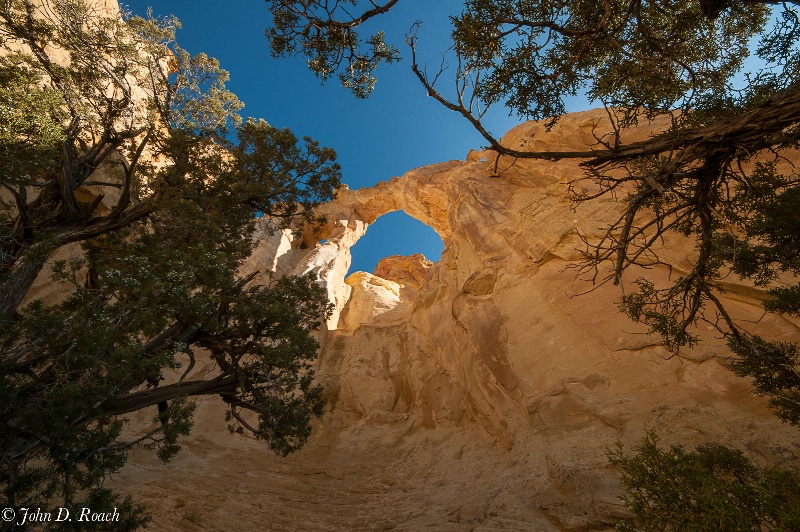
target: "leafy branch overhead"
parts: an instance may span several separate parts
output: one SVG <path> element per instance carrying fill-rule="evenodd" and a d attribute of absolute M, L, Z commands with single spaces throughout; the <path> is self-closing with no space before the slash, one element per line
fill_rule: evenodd
<path fill-rule="evenodd" d="M 313 207 L 332 197 L 341 176 L 334 151 L 258 120 L 240 120 L 241 102 L 225 88 L 228 75 L 212 57 L 188 54 L 174 42 L 177 20 L 133 17 L 99 11 L 83 0 L 42 2 L 16 0 L 0 5 L 0 209 L 0 479 L 5 507 L 46 507 L 56 500 L 65 507 L 118 508 L 125 513 L 122 529 L 133 529 L 147 521 L 140 507 L 101 486 L 105 477 L 123 467 L 130 449 L 146 445 L 167 461 L 179 450 L 178 439 L 192 428 L 193 396 L 218 396 L 226 404 L 230 429 L 251 432 L 281 456 L 300 448 L 309 436 L 311 418 L 320 413 L 323 401 L 312 367 L 319 346 L 313 334 L 330 311 L 325 292 L 311 276 L 259 280 L 237 273 L 252 250 L 254 229 L 277 230 L 298 221 L 315 222 Z M 68 288 L 62 302 L 49 305 L 32 299 L 31 286 L 47 261 L 53 265 L 54 281 Z M 149 411 L 154 422 L 138 434 L 129 426 L 125 414 Z"/>
<path fill-rule="evenodd" d="M 297 55 L 305 57 L 309 68 L 323 83 L 335 74 L 345 88 L 353 92 L 357 98 L 367 98 L 377 82 L 374 72 L 381 62 L 392 63 L 400 59 L 399 50 L 384 41 L 384 32 L 380 31 L 362 40 L 357 31 L 361 24 L 388 11 L 401 0 L 387 0 L 383 5 L 373 1 L 360 3 L 370 5 L 362 11 L 357 0 L 336 0 L 332 2 L 303 2 L 280 0 L 268 0 L 269 8 L 273 23 L 265 32 L 269 40 L 273 57 L 283 57 Z"/>

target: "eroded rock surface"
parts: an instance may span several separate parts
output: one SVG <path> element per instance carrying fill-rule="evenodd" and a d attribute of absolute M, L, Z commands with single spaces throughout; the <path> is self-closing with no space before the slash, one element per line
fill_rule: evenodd
<path fill-rule="evenodd" d="M 227 434 L 220 406 L 209 400 L 200 405 L 196 430 L 175 462 L 165 466 L 140 453 L 114 484 L 151 506 L 158 530 L 338 530 L 342 529 L 461 530 L 577 530 L 610 528 L 622 512 L 617 472 L 607 467 L 606 450 L 619 440 L 629 448 L 654 429 L 666 444 L 679 443 L 691 447 L 708 440 L 738 447 L 765 465 L 796 458 L 800 452 L 798 430 L 781 424 L 748 384 L 721 365 L 729 351 L 711 330 L 702 330 L 700 347 L 674 355 L 617 311 L 619 288 L 605 285 L 595 289 L 571 268 L 583 248 L 579 234 L 591 239 L 619 212 L 620 204 L 607 197 L 574 208 L 566 194 L 567 184 L 582 174 L 576 162 L 494 160 L 492 153 L 470 152 L 467 162 L 453 161 L 418 169 L 367 189 L 340 191 L 337 200 L 321 208 L 329 223 L 322 231 L 297 242 L 289 232 L 269 234 L 265 221 L 257 250 L 247 267 L 284 273 L 316 272 L 337 308 L 322 339 L 318 374 L 328 393 L 328 407 L 306 449 L 284 460 L 273 456 L 255 441 Z M 379 216 L 398 209 L 434 228 L 446 244 L 441 260 L 432 265 L 418 257 L 386 259 L 373 274 L 361 272 L 344 279 L 350 264 L 350 248 Z M 544 150 L 583 149 L 594 142 L 593 130 L 606 116 L 600 111 L 565 116 L 549 135 L 533 121 L 517 127 L 504 138 L 505 145 Z M 799 341 L 797 321 L 763 314 L 757 289 L 730 279 L 733 290 L 727 304 L 735 317 L 752 321 L 763 336 Z M 693 254 L 693 243 L 676 239 L 665 243 L 661 256 L 679 272 Z M 667 267 L 646 272 L 656 282 L 667 282 Z M 652 124 L 630 134 L 641 137 L 658 128 Z M 630 271 L 626 281 L 634 281 L 640 272 Z"/>

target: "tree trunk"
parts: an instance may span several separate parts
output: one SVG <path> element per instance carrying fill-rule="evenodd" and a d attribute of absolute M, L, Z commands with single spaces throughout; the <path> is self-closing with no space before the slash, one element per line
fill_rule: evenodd
<path fill-rule="evenodd" d="M 599 167 L 609 163 L 619 163 L 638 158 L 684 149 L 692 150 L 699 156 L 706 154 L 712 155 L 719 150 L 724 150 L 734 153 L 744 148 L 753 153 L 773 146 L 780 141 L 776 137 L 795 127 L 800 121 L 800 83 L 795 83 L 776 94 L 767 102 L 751 110 L 716 122 L 712 124 L 674 133 L 669 132 L 610 151 L 595 156 L 581 165 L 589 167 Z"/>
<path fill-rule="evenodd" d="M 219 376 L 210 380 L 188 381 L 132 393 L 107 400 L 102 406 L 103 412 L 92 419 L 124 414 L 135 411 L 183 396 L 214 395 L 228 393 L 233 393 L 238 389 L 239 381 L 238 376 L 229 374 Z"/>
<path fill-rule="evenodd" d="M 19 257 L 7 272 L 3 274 L 0 283 L 0 322 L 9 318 L 16 310 L 28 292 L 50 255 L 45 248 L 44 243 L 30 247 L 23 255 Z"/>

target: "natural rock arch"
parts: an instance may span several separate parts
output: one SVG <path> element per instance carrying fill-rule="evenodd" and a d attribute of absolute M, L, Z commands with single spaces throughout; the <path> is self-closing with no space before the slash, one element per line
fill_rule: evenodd
<path fill-rule="evenodd" d="M 368 463 L 380 452 L 385 460 L 369 467 L 372 477 L 420 479 L 414 500 L 437 500 L 431 507 L 448 508 L 447 515 L 482 521 L 492 514 L 525 523 L 521 528 L 584 528 L 590 523 L 604 523 L 620 511 L 618 474 L 608 467 L 605 450 L 619 440 L 631 447 L 650 429 L 658 431 L 666 444 L 678 443 L 690 447 L 709 440 L 757 451 L 767 462 L 779 459 L 783 449 L 795 448 L 796 435 L 768 411 L 765 400 L 753 397 L 749 383 L 728 371 L 718 359 L 729 351 L 711 330 L 698 330 L 700 346 L 672 357 L 643 326 L 632 323 L 617 310 L 618 289 L 606 284 L 584 295 L 593 285 L 576 280 L 573 264 L 581 258 L 582 236 L 592 240 L 621 209 L 613 200 L 595 200 L 573 210 L 565 188 L 582 171 L 575 161 L 513 161 L 504 157 L 496 166 L 490 153 L 415 170 L 369 189 L 345 190 L 321 211 L 329 218 L 326 227 L 302 244 L 282 234 L 281 253 L 262 254 L 264 264 L 291 264 L 293 273 L 318 272 L 338 310 L 323 333 L 318 375 L 328 394 L 328 406 L 318 428 L 323 443 L 311 458 L 298 458 L 298 465 L 314 470 L 314 460 L 344 455 L 350 463 Z M 399 208 L 440 233 L 446 248 L 441 260 L 427 268 L 418 286 L 403 275 L 418 267 L 392 257 L 384 267 L 385 276 L 360 275 L 345 283 L 350 248 L 379 216 Z M 530 144 L 562 151 L 590 144 L 602 111 L 563 116 L 546 141 L 541 124 L 527 123 L 512 130 L 503 140 L 504 147 Z M 796 341 L 800 328 L 795 319 L 772 315 L 762 317 L 758 289 L 733 282 L 728 303 L 739 319 L 757 321 L 759 335 Z M 678 270 L 692 257 L 691 245 L 681 238 L 666 241 L 660 252 L 663 260 Z M 391 515 L 413 529 L 441 522 L 442 515 L 418 516 L 416 501 L 405 515 L 398 509 Z M 656 266 L 645 274 L 656 282 L 666 281 L 670 268 Z M 383 502 L 369 514 L 380 520 L 387 510 Z M 442 486 L 466 486 L 473 499 L 465 500 L 463 491 Z M 400 492 L 388 488 L 381 494 L 405 500 Z M 400 284 L 417 288 L 405 296 Z"/>

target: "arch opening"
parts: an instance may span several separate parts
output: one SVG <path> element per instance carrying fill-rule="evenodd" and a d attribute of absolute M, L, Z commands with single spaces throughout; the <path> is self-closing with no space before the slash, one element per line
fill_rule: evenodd
<path fill-rule="evenodd" d="M 364 236 L 351 248 L 352 262 L 347 275 L 360 271 L 373 273 L 377 264 L 381 259 L 393 255 L 401 255 L 405 256 L 420 253 L 433 262 L 438 261 L 444 248 L 443 240 L 432 228 L 413 218 L 402 211 L 395 211 L 381 216 L 372 224 L 368 228 Z"/>

